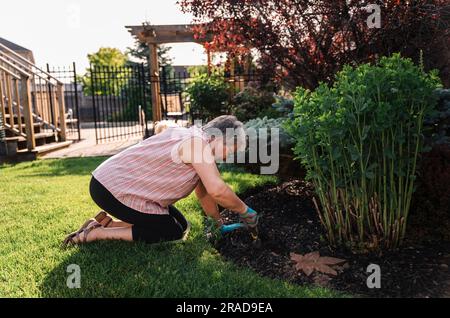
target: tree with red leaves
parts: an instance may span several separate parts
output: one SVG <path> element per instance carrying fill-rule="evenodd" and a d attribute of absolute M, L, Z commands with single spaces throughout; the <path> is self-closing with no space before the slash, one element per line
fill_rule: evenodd
<path fill-rule="evenodd" d="M 201 24 L 196 30 L 197 37 L 202 38 L 208 33 L 213 35 L 213 41 L 207 44 L 210 50 L 223 51 L 233 56 L 243 56 L 251 49 L 257 50 L 261 63 L 276 70 L 276 74 L 296 85 L 313 88 L 321 81 L 328 82 L 332 81 L 334 74 L 346 64 L 357 64 L 376 60 L 377 58 L 397 52 L 418 62 L 422 51 L 425 69 L 434 68 L 440 69 L 442 79 L 448 86 L 450 70 L 449 63 L 450 5 L 448 0 L 367 0 L 185 0 L 179 0 L 183 12 L 191 13 L 194 17 L 194 22 Z M 380 8 L 381 28 L 369 27 L 368 22 L 377 18 L 370 9 Z"/>

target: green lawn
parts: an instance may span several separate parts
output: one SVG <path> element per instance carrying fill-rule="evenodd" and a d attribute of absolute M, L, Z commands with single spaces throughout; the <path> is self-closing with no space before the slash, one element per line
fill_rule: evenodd
<path fill-rule="evenodd" d="M 205 239 L 200 206 L 192 195 L 177 204 L 192 224 L 192 230 L 187 242 L 178 244 L 147 245 L 142 243 L 104 242 L 61 250 L 60 244 L 65 235 L 79 227 L 85 219 L 94 215 L 99 210 L 88 195 L 89 173 L 106 158 L 80 158 L 60 160 L 42 160 L 30 163 L 0 166 L 0 297 L 331 297 L 339 294 L 325 289 L 294 286 L 284 282 L 264 278 L 245 268 L 240 268 L 224 260 Z M 236 171 L 228 171 L 223 173 L 227 182 L 238 192 L 266 182 L 274 182 L 273 178 L 256 176 Z M 81 266 L 81 289 L 70 289 L 66 286 L 67 268 L 71 263 Z"/>

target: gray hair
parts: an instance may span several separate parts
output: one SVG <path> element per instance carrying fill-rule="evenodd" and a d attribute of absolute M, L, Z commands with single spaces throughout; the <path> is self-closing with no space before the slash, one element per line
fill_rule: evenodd
<path fill-rule="evenodd" d="M 217 136 L 219 135 L 223 137 L 224 144 L 233 144 L 236 138 L 237 147 L 239 151 L 245 150 L 246 144 L 246 135 L 243 123 L 238 120 L 235 116 L 229 115 L 223 115 L 212 120 L 202 127 L 202 130 L 209 136 Z"/>

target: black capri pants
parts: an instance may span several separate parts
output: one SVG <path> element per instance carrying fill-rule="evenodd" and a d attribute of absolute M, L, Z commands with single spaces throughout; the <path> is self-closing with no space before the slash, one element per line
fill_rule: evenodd
<path fill-rule="evenodd" d="M 127 223 L 132 224 L 132 235 L 134 241 L 141 241 L 149 243 L 155 243 L 167 241 L 172 241 L 181 239 L 188 227 L 188 222 L 178 209 L 171 205 L 168 207 L 169 215 L 164 215 L 148 214 L 137 211 L 123 204 L 114 197 L 112 193 L 103 186 L 99 181 L 92 177 L 90 183 L 90 194 L 93 200 L 101 209 L 118 219 Z"/>

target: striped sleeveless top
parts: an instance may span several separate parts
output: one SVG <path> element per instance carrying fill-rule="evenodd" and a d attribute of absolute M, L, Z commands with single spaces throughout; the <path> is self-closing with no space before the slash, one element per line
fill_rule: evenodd
<path fill-rule="evenodd" d="M 194 126 L 190 128 L 176 127 L 170 128 L 159 134 L 151 137 L 134 146 L 127 149 L 103 162 L 91 175 L 113 194 L 116 199 L 125 205 L 139 212 L 150 214 L 168 214 L 168 206 L 189 195 L 198 184 L 199 178 L 193 167 L 182 162 L 178 155 L 178 147 L 184 141 L 192 137 L 200 137 L 207 142 L 207 137 L 200 128 Z"/>

